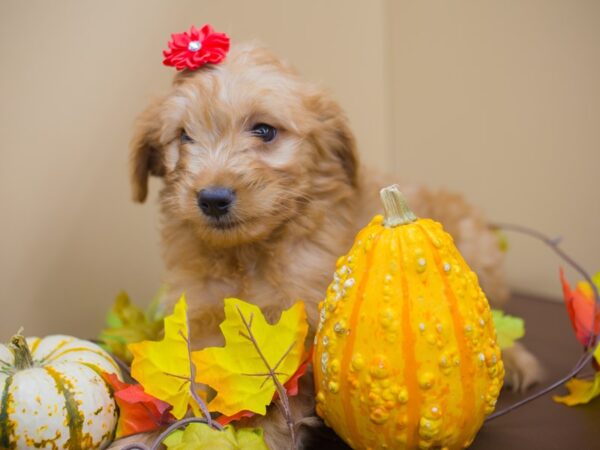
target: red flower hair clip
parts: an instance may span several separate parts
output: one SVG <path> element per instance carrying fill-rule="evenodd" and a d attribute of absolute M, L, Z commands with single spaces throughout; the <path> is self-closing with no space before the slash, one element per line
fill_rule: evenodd
<path fill-rule="evenodd" d="M 198 30 L 192 25 L 189 31 L 177 34 L 172 34 L 172 38 L 168 45 L 170 49 L 163 51 L 164 60 L 163 65 L 172 66 L 179 70 L 187 69 L 190 70 L 195 70 L 207 63 L 216 64 L 222 62 L 230 48 L 230 39 L 226 34 L 214 32 L 213 28 L 207 24 Z"/>

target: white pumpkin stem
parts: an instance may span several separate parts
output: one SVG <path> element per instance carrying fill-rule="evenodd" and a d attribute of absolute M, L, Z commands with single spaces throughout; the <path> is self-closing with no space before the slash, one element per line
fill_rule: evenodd
<path fill-rule="evenodd" d="M 30 368 L 34 366 L 32 355 L 25 338 L 22 334 L 22 329 L 20 329 L 17 334 L 13 336 L 10 340 L 8 347 L 14 356 L 14 367 L 18 370 L 22 370 Z"/>
<path fill-rule="evenodd" d="M 389 227 L 394 227 L 416 221 L 418 219 L 409 207 L 403 194 L 402 194 L 398 185 L 391 185 L 381 190 L 380 193 L 384 208 L 384 226 Z"/>

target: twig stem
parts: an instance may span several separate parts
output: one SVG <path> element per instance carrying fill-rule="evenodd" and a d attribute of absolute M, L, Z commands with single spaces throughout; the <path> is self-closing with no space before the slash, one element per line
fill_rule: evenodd
<path fill-rule="evenodd" d="M 207 421 L 207 424 L 212 427 L 213 423 L 210 413 L 206 404 L 203 400 L 198 394 L 195 387 L 196 372 L 196 368 L 193 362 L 192 358 L 192 354 L 191 345 L 188 337 L 180 330 L 180 334 L 186 343 L 188 353 L 188 357 L 190 368 L 190 392 L 193 398 L 201 410 Z M 186 314 L 186 322 L 187 328 L 189 331 L 189 322 Z"/>
<path fill-rule="evenodd" d="M 271 368 L 270 364 L 264 355 L 253 334 L 251 327 L 253 316 L 251 315 L 248 322 L 244 316 L 240 308 L 236 306 L 239 315 L 249 335 L 241 334 L 251 342 L 262 360 L 274 383 L 279 396 L 279 401 L 278 405 L 281 405 L 282 411 L 291 434 L 292 446 L 292 450 L 296 449 L 296 440 L 295 429 L 288 398 L 286 390 L 279 380 L 275 372 L 276 369 L 291 350 L 294 344 L 291 345 L 276 365 L 275 368 Z"/>
<path fill-rule="evenodd" d="M 533 237 L 541 241 L 547 245 L 562 259 L 581 275 L 592 288 L 597 307 L 600 307 L 600 293 L 597 287 L 588 273 L 583 267 L 559 247 L 559 240 L 551 238 L 536 230 L 520 225 L 504 223 L 496 223 L 491 226 L 495 229 L 500 229 L 508 231 L 513 231 Z M 593 338 L 598 337 L 592 334 Z M 593 343 L 591 341 L 588 345 Z"/>

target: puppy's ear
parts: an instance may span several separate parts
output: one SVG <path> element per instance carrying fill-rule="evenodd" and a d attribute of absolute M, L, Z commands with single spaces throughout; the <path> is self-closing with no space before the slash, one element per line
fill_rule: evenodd
<path fill-rule="evenodd" d="M 340 164 L 348 181 L 351 186 L 356 187 L 358 182 L 359 159 L 354 135 L 350 129 L 347 118 L 339 105 L 333 101 L 327 98 L 326 94 L 320 94 L 318 100 L 313 101 L 313 110 L 316 110 L 317 115 L 319 122 L 315 136 L 318 145 L 325 154 L 324 156 L 329 159 L 333 158 L 337 164 Z"/>
<path fill-rule="evenodd" d="M 162 155 L 162 146 L 160 142 L 160 122 L 159 113 L 162 103 L 162 99 L 150 105 L 139 117 L 135 126 L 135 131 L 130 146 L 130 176 L 134 201 L 142 203 L 146 200 L 148 189 L 148 179 L 149 175 L 162 176 L 166 173 Z"/>
<path fill-rule="evenodd" d="M 359 163 L 356 142 L 354 135 L 350 129 L 348 122 L 344 114 L 342 114 L 334 120 L 334 140 L 332 143 L 332 150 L 335 156 L 339 159 L 351 185 L 356 188 L 358 179 L 358 169 Z"/>

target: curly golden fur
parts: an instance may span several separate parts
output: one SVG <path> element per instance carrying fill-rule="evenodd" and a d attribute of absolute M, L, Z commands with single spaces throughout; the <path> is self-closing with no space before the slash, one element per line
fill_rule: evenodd
<path fill-rule="evenodd" d="M 140 118 L 132 145 L 131 172 L 135 201 L 146 200 L 148 175 L 162 176 L 165 185 L 161 193 L 163 255 L 167 270 L 165 281 L 171 286 L 171 304 L 185 291 L 190 306 L 191 334 L 197 347 L 222 343 L 218 326 L 222 319 L 224 297 L 235 296 L 259 305 L 270 319 L 276 320 L 281 311 L 300 299 L 305 300 L 311 327 L 317 324 L 317 304 L 322 299 L 338 257 L 348 250 L 356 233 L 380 209 L 378 189 L 396 179 L 377 175 L 360 164 L 354 138 L 342 109 L 323 89 L 302 79 L 293 68 L 256 44 L 235 47 L 222 64 L 177 74 L 170 92 L 149 106 Z M 489 230 L 483 217 L 459 195 L 412 186 L 404 186 L 405 193 L 417 214 L 438 219 L 454 237 L 463 255 L 479 276 L 482 286 L 493 302 L 503 302 L 508 296 L 502 268 L 503 255 L 499 248 L 496 235 Z M 216 219 L 201 213 L 198 204 L 198 192 L 212 186 L 225 186 L 235 192 L 237 198 L 225 218 Z M 261 422 L 271 449 L 288 448 L 288 434 L 279 412 L 274 408 Z M 303 396 L 294 398 L 293 406 L 297 420 L 312 416 L 312 392 L 309 386 Z M 267 123 L 279 130 L 272 142 L 264 142 L 250 131 L 256 123 Z M 537 364 L 530 362 L 514 369 L 536 379 Z"/>

